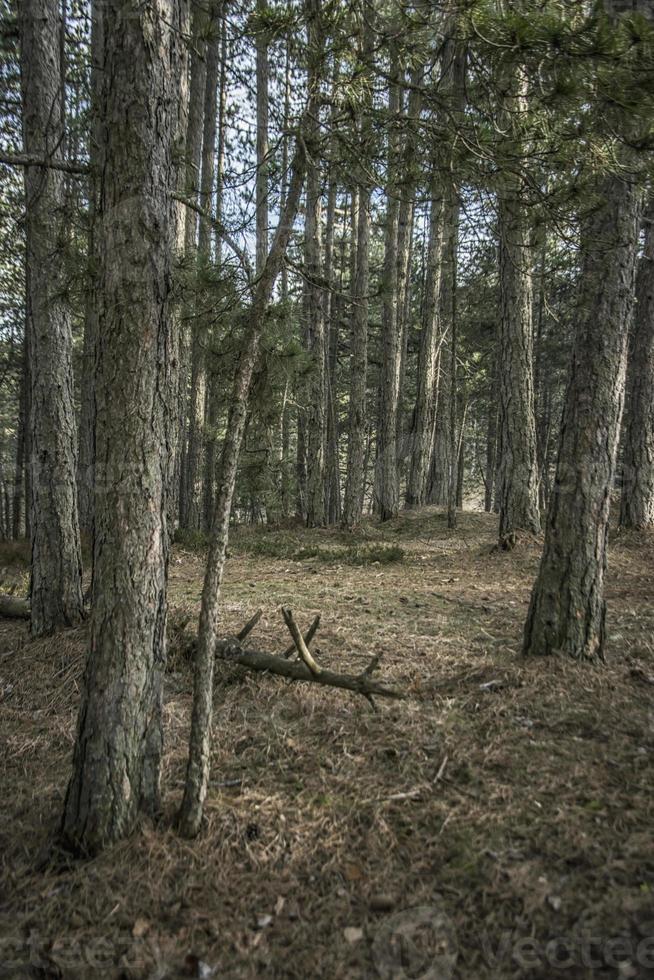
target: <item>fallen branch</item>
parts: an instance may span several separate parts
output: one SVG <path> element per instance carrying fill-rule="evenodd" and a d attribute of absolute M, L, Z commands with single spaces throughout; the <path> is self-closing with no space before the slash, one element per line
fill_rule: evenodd
<path fill-rule="evenodd" d="M 306 644 L 290 608 L 282 607 L 282 615 L 301 659 L 315 676 L 319 676 L 322 671 L 311 654 Z"/>
<path fill-rule="evenodd" d="M 27 600 L 8 595 L 0 595 L 0 616 L 7 618 L 30 619 L 30 608 Z"/>
<path fill-rule="evenodd" d="M 272 674 L 294 681 L 308 682 L 351 691 L 366 698 L 375 709 L 374 696 L 399 699 L 404 697 L 403 693 L 373 680 L 372 675 L 379 665 L 380 656 L 376 654 L 359 674 L 338 673 L 321 667 L 308 650 L 308 644 L 317 631 L 321 616 L 316 616 L 306 634 L 302 635 L 290 609 L 282 608 L 282 615 L 294 641 L 290 650 L 278 655 L 243 647 L 242 642 L 252 631 L 263 615 L 260 609 L 236 636 L 224 638 L 217 643 L 215 653 L 216 659 L 239 665 L 254 671 Z M 296 649 L 302 659 L 291 662 L 288 657 Z M 192 654 L 198 640 L 192 640 L 187 651 Z"/>
<path fill-rule="evenodd" d="M 370 700 L 374 696 L 398 699 L 405 697 L 402 693 L 373 681 L 365 671 L 356 675 L 337 673 L 321 668 L 319 674 L 314 673 L 301 661 L 291 661 L 269 653 L 248 649 L 241 649 L 232 640 L 218 645 L 216 654 L 217 658 L 240 665 L 255 671 L 271 673 L 291 680 L 315 683 L 322 685 L 344 689 L 360 694 Z"/>

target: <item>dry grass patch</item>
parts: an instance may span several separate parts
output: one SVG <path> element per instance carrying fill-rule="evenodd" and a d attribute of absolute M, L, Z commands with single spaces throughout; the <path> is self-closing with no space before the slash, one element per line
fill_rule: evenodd
<path fill-rule="evenodd" d="M 654 931 L 654 862 L 652 797 L 654 613 L 650 600 L 651 541 L 617 538 L 611 557 L 608 663 L 605 668 L 578 667 L 567 662 L 525 663 L 518 658 L 522 625 L 538 555 L 538 543 L 526 543 L 510 554 L 492 551 L 496 522 L 484 515 L 464 514 L 459 531 L 448 531 L 439 511 L 406 514 L 386 528 L 368 525 L 359 539 L 367 546 L 402 548 L 404 561 L 374 564 L 257 553 L 254 542 L 271 532 L 239 532 L 234 539 L 223 601 L 225 634 L 238 630 L 257 608 L 264 608 L 255 645 L 275 652 L 287 644 L 278 606 L 290 604 L 303 627 L 320 611 L 324 620 L 313 647 L 325 666 L 354 673 L 373 654 L 382 653 L 384 678 L 410 695 L 373 713 L 360 698 L 340 692 L 295 685 L 219 663 L 216 686 L 213 772 L 205 831 L 196 842 L 181 841 L 171 828 L 184 777 L 191 694 L 190 664 L 171 650 L 165 705 L 164 820 L 90 863 L 73 861 L 51 848 L 65 791 L 86 642 L 83 629 L 40 643 L 28 643 L 24 625 L 0 625 L 2 708 L 1 933 L 16 976 L 168 978 L 213 972 L 215 977 L 374 978 L 399 948 L 383 942 L 397 912 L 427 906 L 444 909 L 456 933 L 456 977 L 475 980 L 559 976 L 543 953 L 539 965 L 520 965 L 517 941 L 533 938 L 542 954 L 547 942 L 564 936 L 579 952 L 584 934 L 629 940 L 633 949 Z M 198 614 L 203 555 L 179 548 L 171 565 L 172 621 L 177 629 Z M 644 965 L 611 965 L 603 948 L 604 963 L 568 965 L 564 977 L 648 977 Z M 339 532 L 302 532 L 303 547 L 337 551 L 348 546 Z"/>

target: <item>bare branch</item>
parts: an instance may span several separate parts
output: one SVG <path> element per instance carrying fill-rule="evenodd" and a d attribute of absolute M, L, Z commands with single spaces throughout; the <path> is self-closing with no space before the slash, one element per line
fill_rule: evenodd
<path fill-rule="evenodd" d="M 291 609 L 282 607 L 282 615 L 291 635 L 299 655 L 311 672 L 316 676 L 320 675 L 322 670 L 314 659 L 304 641 L 304 639 L 298 626 L 294 619 Z"/>
<path fill-rule="evenodd" d="M 217 645 L 216 657 L 231 663 L 236 663 L 251 670 L 273 674 L 297 681 L 316 683 L 325 686 L 348 690 L 361 695 L 371 702 L 372 695 L 394 699 L 402 699 L 404 694 L 374 681 L 364 672 L 358 675 L 342 674 L 323 669 L 317 674 L 313 673 L 306 664 L 300 661 L 292 662 L 280 657 L 264 652 L 247 649 L 239 649 L 232 640 Z"/>
<path fill-rule="evenodd" d="M 319 613 L 314 619 L 309 628 L 303 637 L 305 645 L 308 647 L 316 632 L 319 626 L 321 618 Z M 297 652 L 295 643 L 291 643 L 282 654 L 283 657 L 287 659 Z"/>
<path fill-rule="evenodd" d="M 47 168 L 57 170 L 76 175 L 88 175 L 90 172 L 88 165 L 54 158 L 44 158 L 26 154 L 9 154 L 4 152 L 0 154 L 0 164 L 3 164 L 16 167 L 28 167 L 33 166 Z"/>

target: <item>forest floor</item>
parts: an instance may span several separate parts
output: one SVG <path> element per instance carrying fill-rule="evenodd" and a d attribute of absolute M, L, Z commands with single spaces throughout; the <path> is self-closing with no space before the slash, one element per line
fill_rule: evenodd
<path fill-rule="evenodd" d="M 466 512 L 451 532 L 439 510 L 426 509 L 380 527 L 369 523 L 355 536 L 333 531 L 238 529 L 233 536 L 223 595 L 224 633 L 235 633 L 259 607 L 265 611 L 251 644 L 275 653 L 289 642 L 278 608 L 289 604 L 303 627 L 319 612 L 323 618 L 313 649 L 322 665 L 356 673 L 373 654 L 382 654 L 379 676 L 407 694 L 401 702 L 377 702 L 378 712 L 355 694 L 253 674 L 229 664 L 217 664 L 212 779 L 203 834 L 192 843 L 178 838 L 172 826 L 184 779 L 191 697 L 191 668 L 175 645 L 182 622 L 198 614 L 204 556 L 176 545 L 171 566 L 171 645 L 165 704 L 164 819 L 90 862 L 70 859 L 52 846 L 66 788 L 86 641 L 85 629 L 30 643 L 24 625 L 0 620 L 0 744 L 2 748 L 0 818 L 0 976 L 170 978 L 188 976 L 422 980 L 527 978 L 654 977 L 654 604 L 652 600 L 654 540 L 615 534 L 610 555 L 607 665 L 600 667 L 519 659 L 520 639 L 541 544 L 527 539 L 512 554 L 494 550 L 495 518 Z M 0 590 L 25 578 L 17 550 L 0 551 Z"/>

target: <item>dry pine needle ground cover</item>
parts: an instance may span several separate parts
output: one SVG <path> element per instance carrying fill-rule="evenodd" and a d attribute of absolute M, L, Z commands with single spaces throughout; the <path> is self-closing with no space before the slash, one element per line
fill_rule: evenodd
<path fill-rule="evenodd" d="M 52 846 L 67 780 L 86 639 L 84 628 L 41 642 L 28 642 L 24 625 L 0 621 L 0 714 L 2 758 L 0 845 L 0 976 L 118 977 L 449 978 L 654 977 L 654 862 L 652 789 L 654 661 L 654 608 L 650 600 L 654 541 L 614 535 L 608 588 L 610 641 L 606 668 L 579 667 L 562 661 L 522 662 L 517 654 L 540 543 L 526 541 L 511 555 L 494 551 L 495 518 L 466 513 L 456 533 L 447 530 L 442 513 L 428 510 L 403 516 L 382 530 L 371 524 L 355 537 L 327 531 L 241 530 L 234 533 L 224 592 L 224 633 L 236 632 L 259 607 L 264 611 L 252 644 L 275 653 L 288 643 L 278 607 L 289 604 L 303 627 L 320 611 L 323 620 L 313 648 L 323 666 L 356 673 L 375 652 L 382 655 L 381 677 L 408 693 L 404 701 L 379 703 L 377 714 L 355 694 L 286 682 L 219 663 L 216 682 L 213 769 L 205 832 L 193 843 L 178 838 L 171 824 L 181 796 L 191 700 L 191 668 L 175 645 L 180 628 L 197 617 L 204 556 L 177 545 L 171 567 L 171 648 L 165 707 L 164 819 L 90 863 L 72 860 Z M 24 578 L 17 551 L 0 553 L 0 588 L 19 586 Z"/>

